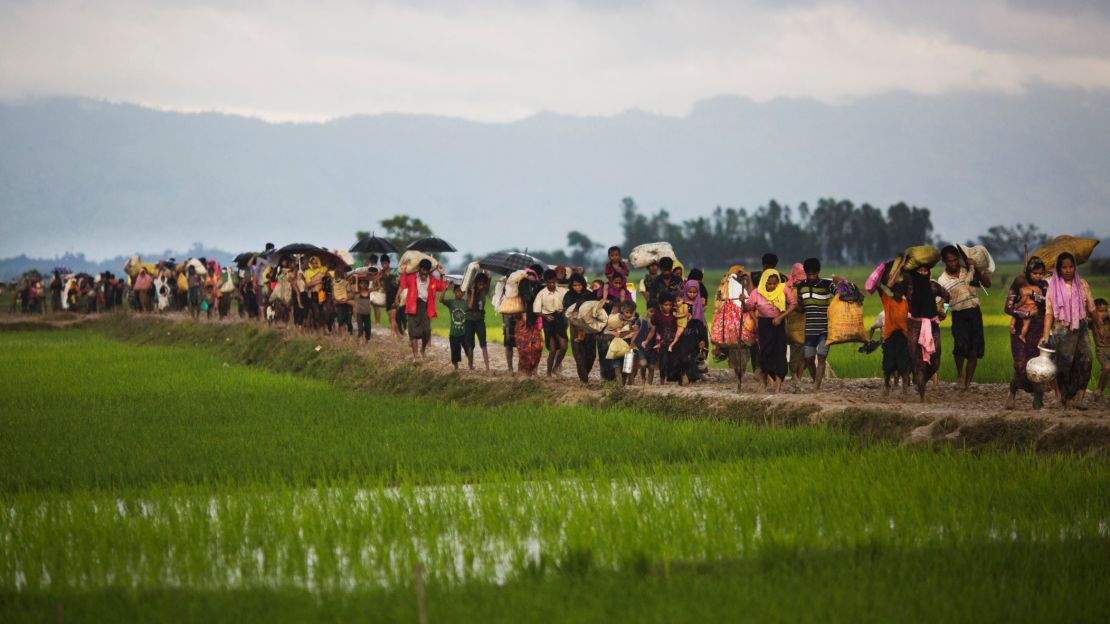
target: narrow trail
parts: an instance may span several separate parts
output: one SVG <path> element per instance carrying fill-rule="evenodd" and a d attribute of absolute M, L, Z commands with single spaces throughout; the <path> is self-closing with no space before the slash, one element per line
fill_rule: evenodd
<path fill-rule="evenodd" d="M 741 392 L 737 392 L 734 374 L 731 369 L 711 369 L 703 380 L 684 387 L 674 384 L 645 386 L 639 382 L 627 390 L 641 398 L 660 395 L 679 403 L 689 399 L 689 415 L 698 415 L 701 405 L 758 405 L 771 411 L 809 410 L 809 419 L 817 424 L 848 411 L 893 414 L 912 420 L 915 426 L 906 437 L 905 442 L 958 438 L 969 426 L 1023 427 L 1031 421 L 1039 423 L 1039 435 L 1058 434 L 1061 427 L 1097 433 L 1098 440 L 1087 446 L 1110 449 L 1110 398 L 1099 399 L 1088 394 L 1086 411 L 1062 409 L 1052 394 L 1046 395 L 1044 409 L 1034 411 L 1030 394 L 1018 394 L 1017 409 L 1005 410 L 1008 387 L 1003 384 L 973 384 L 967 391 L 960 391 L 953 382 L 929 386 L 926 403 L 920 403 L 912 387 L 905 395 L 898 390 L 884 398 L 881 378 L 826 379 L 818 391 L 810 380 L 787 380 L 780 395 L 763 390 L 754 374 L 745 374 Z M 408 339 L 391 336 L 387 327 L 374 326 L 370 342 L 364 345 L 342 331 L 328 336 L 294 329 L 278 329 L 288 340 L 296 337 L 310 341 L 322 349 L 348 351 L 372 357 L 375 363 L 417 368 L 441 374 L 490 382 L 511 383 L 525 378 L 523 374 L 509 372 L 502 344 L 489 342 L 490 371 L 484 370 L 480 350 L 476 349 L 474 370 L 468 370 L 465 356 L 457 373 L 450 364 L 449 339 L 434 335 L 423 360 L 414 363 Z M 569 352 L 559 373 L 549 378 L 546 374 L 546 352 L 533 382 L 541 388 L 546 401 L 561 404 L 582 404 L 597 400 L 612 390 L 614 384 L 602 380 L 596 363 L 587 384 L 579 381 Z M 0 326 L 15 329 L 42 327 L 78 327 L 96 319 L 72 316 L 60 319 L 11 317 L 0 320 Z M 185 313 L 152 314 L 156 318 L 177 323 L 193 322 Z M 200 321 L 217 325 L 256 323 L 235 317 L 224 320 Z"/>

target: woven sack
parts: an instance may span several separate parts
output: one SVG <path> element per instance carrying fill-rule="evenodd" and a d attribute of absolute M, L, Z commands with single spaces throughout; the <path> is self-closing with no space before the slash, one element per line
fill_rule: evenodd
<path fill-rule="evenodd" d="M 848 303 L 840 300 L 840 296 L 836 295 L 830 303 L 828 313 L 828 335 L 826 344 L 830 345 L 855 342 L 866 343 L 867 339 L 863 318 L 864 313 L 862 303 Z"/>
<path fill-rule="evenodd" d="M 805 312 L 796 309 L 787 316 L 785 320 L 785 324 L 787 339 L 788 343 L 794 345 L 803 345 L 805 341 Z"/>

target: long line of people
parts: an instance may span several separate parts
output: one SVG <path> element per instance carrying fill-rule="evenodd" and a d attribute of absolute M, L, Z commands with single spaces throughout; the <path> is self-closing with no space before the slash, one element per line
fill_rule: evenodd
<path fill-rule="evenodd" d="M 374 324 L 410 341 L 414 361 L 424 359 L 439 306 L 448 313 L 451 362 L 457 369 L 464 359 L 472 370 L 479 349 L 485 369 L 491 367 L 486 333 L 487 304 L 500 315 L 507 368 L 531 377 L 543 366 L 548 376 L 560 374 L 569 349 L 579 380 L 588 382 L 596 363 L 601 379 L 628 384 L 694 384 L 706 374 L 709 355 L 728 362 L 735 374 L 738 391 L 749 367 L 767 391 L 780 392 L 788 375 L 798 380 L 808 375 L 819 390 L 825 377 L 830 344 L 865 342 L 862 352 L 882 348 L 882 370 L 887 394 L 900 383 L 903 393 L 912 383 L 922 401 L 939 368 L 942 350 L 939 323 L 950 315 L 958 388 L 969 388 L 986 345 L 978 288 L 991 286 L 993 263 L 986 252 L 958 246 L 912 248 L 900 257 L 878 266 L 864 287 L 881 298 L 882 310 L 870 332 L 880 331 L 880 341 L 871 342 L 862 330 L 862 291 L 840 275 L 823 276 L 817 257 L 793 265 L 788 273 L 779 272 L 776 254 L 766 253 L 757 272 L 731 266 L 713 293 L 713 318 L 707 318 L 710 295 L 700 268 L 687 272 L 667 245 L 634 250 L 630 264 L 619 247 L 610 247 L 606 264 L 592 282 L 581 267 L 530 265 L 496 280 L 475 261 L 463 277 L 447 278 L 444 267 L 423 254 L 405 253 L 395 271 L 388 255 L 369 256 L 361 267 L 328 266 L 316 255 L 273 254 L 273 246 L 232 268 L 204 258 L 148 263 L 132 258 L 125 267 L 125 275 L 69 275 L 59 266 L 47 286 L 33 277 L 21 282 L 18 300 L 24 311 L 77 310 L 87 312 L 132 309 L 141 312 L 177 310 L 208 318 L 228 318 L 234 304 L 240 316 L 315 333 L 345 332 L 357 340 L 369 341 Z M 1088 283 L 1078 277 L 1076 255 L 1062 250 L 1048 261 L 1034 255 L 1010 288 L 1004 312 L 1011 316 L 1011 350 L 1015 368 L 1006 407 L 1014 407 L 1018 389 L 1032 393 L 1034 407 L 1041 407 L 1046 391 L 1055 391 L 1061 405 L 1081 410 L 1095 352 L 1102 368 L 1098 390 L 1102 394 L 1110 368 L 1110 330 L 1105 301 L 1093 299 Z M 1045 345 L 1055 347 L 1056 378 L 1050 383 L 1030 378 L 1025 369 Z M 633 267 L 646 272 L 637 285 L 629 285 Z M 933 280 L 932 269 L 943 262 L 943 271 Z M 638 314 L 637 298 L 642 299 L 646 314 Z M 1096 339 L 1093 353 L 1088 334 Z"/>

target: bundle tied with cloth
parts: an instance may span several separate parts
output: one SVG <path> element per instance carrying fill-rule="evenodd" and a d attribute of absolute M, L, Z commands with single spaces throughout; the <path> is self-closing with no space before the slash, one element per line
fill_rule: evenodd
<path fill-rule="evenodd" d="M 398 262 L 398 271 L 402 274 L 406 274 L 417 273 L 420 261 L 426 259 L 432 264 L 433 269 L 438 265 L 438 261 L 434 257 L 419 251 L 411 250 L 404 252 Z"/>
<path fill-rule="evenodd" d="M 653 243 L 647 243 L 636 246 L 631 252 L 629 256 L 629 261 L 633 268 L 643 269 L 665 257 L 673 259 L 677 259 L 671 244 L 667 242 L 655 242 Z"/>
<path fill-rule="evenodd" d="M 1059 255 L 1066 252 L 1071 253 L 1075 258 L 1076 265 L 1082 265 L 1088 261 L 1099 241 L 1094 239 L 1074 237 L 1067 235 L 1062 235 L 1057 237 L 1033 251 L 1029 257 L 1039 257 L 1045 264 L 1046 269 L 1050 272 L 1054 269 L 1056 261 Z"/>
<path fill-rule="evenodd" d="M 588 334 L 598 334 L 606 329 L 609 315 L 604 308 L 604 302 L 597 300 L 586 300 L 578 303 L 565 311 L 566 318 L 571 326 Z"/>
<path fill-rule="evenodd" d="M 524 304 L 519 292 L 519 286 L 522 279 L 524 279 L 527 271 L 522 269 L 512 273 L 503 281 L 498 281 L 498 287 L 500 296 L 496 303 L 496 309 L 499 314 L 520 314 L 524 312 Z"/>
<path fill-rule="evenodd" d="M 746 272 L 744 267 L 740 265 L 731 266 L 723 277 L 715 294 L 716 302 L 713 320 L 710 327 L 710 339 L 714 345 L 725 347 L 737 346 L 744 338 L 744 313 L 740 298 L 747 295 L 740 277 Z M 748 338 L 754 340 L 754 332 L 749 327 Z"/>

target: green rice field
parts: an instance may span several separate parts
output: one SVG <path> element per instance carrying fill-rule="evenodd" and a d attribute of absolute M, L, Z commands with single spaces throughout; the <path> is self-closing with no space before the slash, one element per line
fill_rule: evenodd
<path fill-rule="evenodd" d="M 612 408 L 522 405 L 462 406 L 429 396 L 355 393 L 323 381 L 226 363 L 200 348 L 124 345 L 89 329 L 0 333 L 0 599 L 0 621 L 288 622 L 321 621 L 450 621 L 775 621 L 1105 621 L 1110 612 L 1110 465 L 1101 457 L 902 447 L 871 443 L 825 427 L 761 428 L 718 420 L 670 418 Z"/>
<path fill-rule="evenodd" d="M 1009 383 L 1013 371 L 1009 336 L 1010 318 L 1003 310 L 1010 282 L 1021 270 L 1020 264 L 1011 262 L 999 264 L 996 270 L 992 287 L 980 292 L 985 328 L 986 354 L 977 366 L 976 381 L 983 383 Z M 857 351 L 858 343 L 832 346 L 829 359 L 830 364 L 838 376 L 848 378 L 881 377 L 881 350 L 870 354 L 861 354 Z M 946 357 L 942 358 L 940 376 L 943 381 L 955 382 L 956 376 L 955 365 L 951 355 L 951 322 L 948 318 L 941 324 L 943 349 Z M 841 275 L 862 286 L 873 267 L 827 267 L 822 270 L 822 276 Z M 1110 299 L 1110 276 L 1083 274 L 1083 278 L 1088 281 L 1095 297 Z M 724 273 L 724 269 L 706 269 L 704 282 L 711 295 L 706 319 L 711 319 L 714 306 L 713 294 Z M 498 342 L 502 341 L 501 317 L 488 306 L 487 313 L 487 328 L 489 339 Z M 864 303 L 865 325 L 868 329 L 882 308 L 878 295 L 866 296 Z M 433 323 L 433 330 L 443 336 L 448 336 L 449 322 L 442 313 Z M 632 281 L 638 284 L 645 271 L 633 270 Z M 647 311 L 642 297 L 637 297 L 640 315 Z M 944 268 L 938 266 L 933 272 L 934 280 Z M 725 367 L 727 362 L 711 362 L 712 366 Z M 780 265 L 781 270 L 789 272 L 789 265 Z M 1097 366 L 1092 381 L 1092 389 L 1097 375 Z"/>

